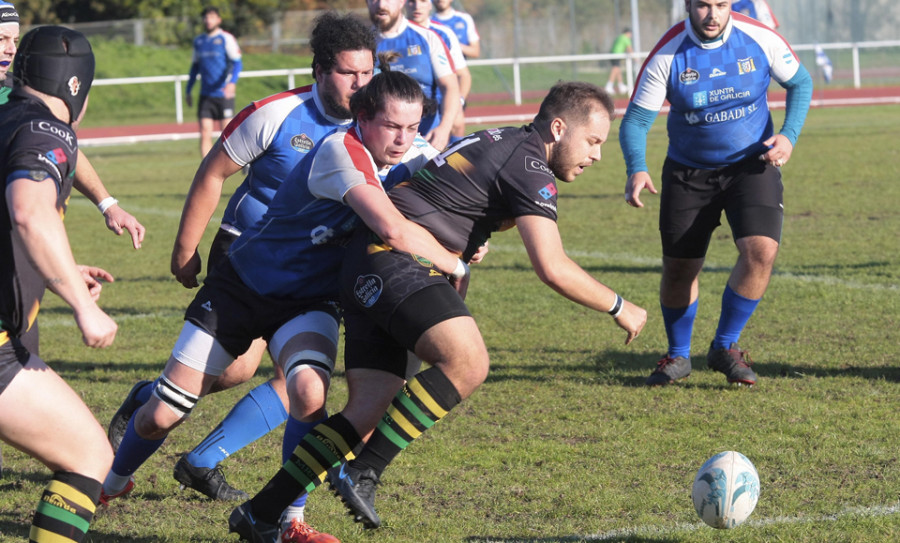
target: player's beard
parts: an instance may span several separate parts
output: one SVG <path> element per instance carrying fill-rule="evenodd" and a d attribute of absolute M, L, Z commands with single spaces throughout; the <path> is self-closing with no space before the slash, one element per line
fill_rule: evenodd
<path fill-rule="evenodd" d="M 332 116 L 343 119 L 348 119 L 352 118 L 352 114 L 350 110 L 338 101 L 332 93 L 325 92 L 321 99 L 325 102 L 326 109 Z"/>
<path fill-rule="evenodd" d="M 563 181 L 571 181 L 565 177 L 568 169 L 575 165 L 566 163 L 568 156 L 571 155 L 570 148 L 566 139 L 562 139 L 555 144 L 552 155 L 548 161 L 548 166 L 556 178 Z"/>

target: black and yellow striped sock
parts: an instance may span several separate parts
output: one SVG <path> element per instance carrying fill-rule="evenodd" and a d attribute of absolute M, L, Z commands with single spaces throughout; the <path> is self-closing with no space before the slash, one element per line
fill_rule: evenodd
<path fill-rule="evenodd" d="M 251 501 L 251 509 L 258 519 L 271 524 L 275 524 L 283 511 L 302 491 L 310 492 L 317 486 L 323 482 L 327 469 L 353 458 L 362 446 L 361 438 L 348 420 L 338 413 L 315 427 L 305 436 L 279 471 Z"/>
<path fill-rule="evenodd" d="M 373 469 L 379 477 L 393 459 L 413 441 L 447 414 L 450 410 L 462 401 L 455 387 L 437 367 L 431 367 L 415 375 L 393 400 L 391 405 L 361 453 L 350 465 L 359 470 Z"/>
<path fill-rule="evenodd" d="M 89 528 L 100 496 L 102 486 L 101 482 L 72 472 L 56 472 L 44 491 L 35 513 L 29 537 L 31 543 L 58 543 L 81 542 Z"/>

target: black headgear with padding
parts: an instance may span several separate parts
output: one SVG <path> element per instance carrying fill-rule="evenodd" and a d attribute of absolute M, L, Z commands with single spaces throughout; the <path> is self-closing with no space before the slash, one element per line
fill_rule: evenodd
<path fill-rule="evenodd" d="M 41 26 L 30 31 L 21 38 L 14 60 L 13 75 L 17 86 L 28 86 L 36 90 L 61 99 L 66 103 L 70 114 L 70 123 L 77 119 L 83 108 L 94 77 L 95 59 L 89 42 L 83 34 L 74 30 L 58 26 Z"/>

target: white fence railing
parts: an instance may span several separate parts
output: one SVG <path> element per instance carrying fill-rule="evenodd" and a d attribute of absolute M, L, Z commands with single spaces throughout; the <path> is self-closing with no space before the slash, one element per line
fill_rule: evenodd
<path fill-rule="evenodd" d="M 625 76 L 629 86 L 633 83 L 636 68 L 647 56 L 648 52 L 638 52 L 630 55 L 622 54 L 593 54 L 511 58 L 475 59 L 468 61 L 469 66 L 512 66 L 513 74 L 512 98 L 517 106 L 522 102 L 521 66 L 531 64 L 553 64 L 575 62 L 592 62 L 619 59 L 625 60 Z M 93 82 L 93 86 L 105 86 L 171 82 L 174 86 L 174 99 L 177 123 L 183 123 L 184 117 L 182 83 L 187 81 L 188 75 L 171 75 L 128 78 L 99 79 Z M 820 44 L 824 50 L 851 50 L 853 84 L 855 88 L 861 88 L 862 79 L 859 53 L 861 49 L 888 48 L 900 48 L 900 39 L 892 41 L 831 43 Z M 287 78 L 287 89 L 296 88 L 295 79 L 297 75 L 309 76 L 313 73 L 311 68 L 246 71 L 241 72 L 241 78 L 266 77 L 276 77 L 283 76 Z M 815 51 L 816 43 L 793 46 L 794 51 Z"/>

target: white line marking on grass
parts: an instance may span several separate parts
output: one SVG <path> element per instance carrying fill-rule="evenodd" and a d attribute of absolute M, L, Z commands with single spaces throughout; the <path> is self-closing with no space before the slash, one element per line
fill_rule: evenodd
<path fill-rule="evenodd" d="M 118 315 L 113 312 L 111 316 L 116 323 L 120 324 L 126 322 L 143 320 L 153 318 L 183 318 L 185 312 L 167 311 L 161 311 L 159 312 L 124 314 Z M 39 318 L 39 325 L 41 329 L 56 327 L 63 327 L 68 328 L 77 326 L 72 316 L 54 315 L 46 318 L 42 312 Z"/>
<path fill-rule="evenodd" d="M 832 276 L 797 273 L 785 270 L 781 271 L 776 269 L 773 273 L 773 277 L 807 283 L 816 283 L 858 290 L 885 291 L 896 292 L 900 291 L 900 284 L 882 284 L 868 283 L 852 280 L 847 280 Z M 661 258 L 644 257 L 627 253 L 607 253 L 595 251 L 565 250 L 570 257 L 598 259 L 608 263 L 625 263 L 629 264 L 661 267 Z M 521 246 L 512 247 L 491 243 L 489 251 L 510 252 L 525 254 L 525 249 Z M 704 271 L 723 272 L 730 272 L 732 267 L 713 262 L 707 260 L 703 267 Z"/>
<path fill-rule="evenodd" d="M 900 513 L 900 506 L 877 505 L 869 507 L 851 507 L 834 514 L 814 516 L 778 517 L 748 520 L 742 526 L 748 526 L 761 527 L 765 526 L 831 522 L 854 517 L 873 518 L 889 516 Z M 597 534 L 563 536 L 552 539 L 556 541 L 595 541 L 618 540 L 631 537 L 654 536 L 676 536 L 703 530 L 715 530 L 701 522 L 689 524 L 685 523 L 661 526 L 643 526 L 632 528 L 617 529 Z M 485 538 L 482 543 L 526 543 L 548 540 L 544 538 L 501 538 L 497 539 Z"/>
<path fill-rule="evenodd" d="M 134 206 L 124 202 L 125 210 L 134 215 L 156 215 L 171 218 L 175 218 L 180 219 L 182 212 L 182 208 L 172 209 L 153 207 Z M 70 200 L 69 205 L 84 208 L 90 207 L 95 208 L 94 204 L 90 200 L 85 197 L 74 197 Z M 214 221 L 221 222 L 221 217 L 214 217 L 209 221 L 214 225 Z"/>
<path fill-rule="evenodd" d="M 778 525 L 784 525 L 831 522 L 853 517 L 874 518 L 900 514 L 900 506 L 877 505 L 868 507 L 853 507 L 847 508 L 838 513 L 818 516 L 780 516 L 771 518 L 753 519 L 747 521 L 742 525 L 758 527 Z M 671 526 L 646 526 L 633 528 L 613 530 L 599 534 L 585 536 L 574 540 L 602 541 L 631 536 L 654 535 L 673 535 L 701 530 L 712 530 L 709 526 L 701 522 L 692 524 L 678 524 Z"/>

